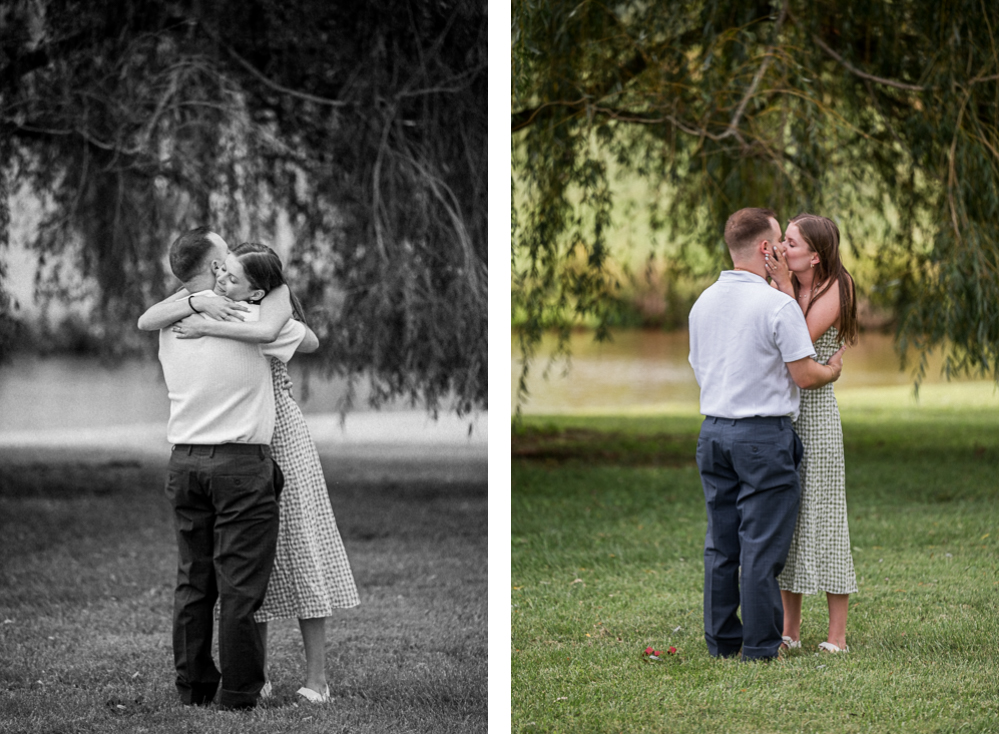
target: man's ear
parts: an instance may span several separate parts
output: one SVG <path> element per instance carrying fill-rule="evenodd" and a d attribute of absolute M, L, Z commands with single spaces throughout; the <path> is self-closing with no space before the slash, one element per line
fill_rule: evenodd
<path fill-rule="evenodd" d="M 255 290 L 249 295 L 248 300 L 252 302 L 258 302 L 263 299 L 266 294 L 262 289 Z"/>

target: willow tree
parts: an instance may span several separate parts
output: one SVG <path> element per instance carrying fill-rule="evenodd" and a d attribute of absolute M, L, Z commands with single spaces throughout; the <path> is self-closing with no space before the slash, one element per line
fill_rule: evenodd
<path fill-rule="evenodd" d="M 453 395 L 459 412 L 486 406 L 486 8 L 482 1 L 328 3 L 324 0 L 223 0 L 219 2 L 129 0 L 83 3 L 67 0 L 15 0 L 0 7 L 0 247 L 9 239 L 12 195 L 25 190 L 43 202 L 44 218 L 30 243 L 41 263 L 39 294 L 62 299 L 85 293 L 91 300 L 90 329 L 107 350 L 133 350 L 142 338 L 134 331 L 135 316 L 177 284 L 164 271 L 165 249 L 181 230 L 207 223 L 231 240 L 272 240 L 281 224 L 295 241 L 285 267 L 322 341 L 321 360 L 327 369 L 352 377 L 371 376 L 374 402 L 404 396 L 435 410 Z M 0 286 L 0 351 L 8 347 L 12 305 Z"/>
<path fill-rule="evenodd" d="M 919 377 L 929 350 L 943 348 L 947 372 L 997 376 L 998 104 L 996 14 L 981 0 L 903 0 L 891 3 L 711 0 L 673 3 L 515 0 L 513 7 L 512 183 L 519 202 L 512 213 L 512 301 L 527 366 L 544 328 L 566 328 L 582 315 L 606 327 L 614 282 L 607 243 L 615 203 L 608 165 L 645 180 L 658 195 L 650 204 L 651 220 L 681 245 L 681 259 L 688 263 L 709 260 L 717 269 L 727 260 L 720 232 L 729 213 L 744 206 L 771 206 L 785 219 L 803 210 L 835 216 L 850 239 L 876 243 L 878 252 L 873 295 L 896 312 L 898 349 L 917 348 Z"/>

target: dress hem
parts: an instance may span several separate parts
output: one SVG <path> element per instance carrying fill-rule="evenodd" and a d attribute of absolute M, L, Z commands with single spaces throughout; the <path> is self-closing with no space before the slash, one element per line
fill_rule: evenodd
<path fill-rule="evenodd" d="M 259 611 L 254 617 L 254 621 L 259 623 L 285 619 L 302 619 L 325 618 L 332 616 L 337 611 L 355 608 L 360 606 L 360 601 L 353 604 L 333 607 L 325 614 L 316 614 L 309 612 L 305 614 L 280 612 L 260 614 Z"/>

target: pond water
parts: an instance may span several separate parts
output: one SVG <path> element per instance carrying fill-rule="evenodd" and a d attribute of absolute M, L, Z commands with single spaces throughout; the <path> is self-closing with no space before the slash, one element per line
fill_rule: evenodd
<path fill-rule="evenodd" d="M 591 332 L 575 332 L 570 339 L 571 359 L 552 362 L 550 356 L 557 340 L 552 335 L 545 338 L 531 366 L 528 381 L 529 397 L 522 407 L 524 413 L 543 414 L 675 404 L 697 405 L 699 390 L 688 360 L 688 336 L 686 332 L 672 332 L 637 330 L 622 330 L 613 333 L 611 341 L 596 343 Z M 849 349 L 845 356 L 843 373 L 837 384 L 838 389 L 913 384 L 912 365 L 902 370 L 890 335 L 866 332 L 861 337 L 858 345 Z M 516 391 L 522 363 L 516 342 L 512 336 L 511 351 L 511 411 L 516 407 Z M 941 382 L 941 356 L 936 354 L 931 356 L 924 383 Z"/>
<path fill-rule="evenodd" d="M 573 333 L 570 346 L 572 354 L 567 374 L 565 359 L 549 367 L 549 378 L 543 377 L 555 339 L 545 338 L 529 375 L 530 398 L 522 408 L 525 413 L 546 413 L 698 403 L 698 388 L 687 360 L 688 344 L 686 332 L 623 330 L 614 333 L 611 342 L 595 343 L 590 332 Z M 151 423 L 166 424 L 169 406 L 159 364 L 155 361 L 128 361 L 112 366 L 92 358 L 66 357 L 33 358 L 21 357 L 0 367 L 0 433 L 43 429 L 101 427 Z M 890 336 L 866 332 L 858 345 L 848 351 L 838 388 L 913 384 L 910 368 L 901 371 Z M 296 396 L 305 414 L 335 414 L 346 391 L 345 379 L 324 379 L 313 372 L 308 379 L 308 397 L 303 397 L 303 369 L 293 361 L 290 368 Z M 521 363 L 515 343 L 511 343 L 511 403 L 513 412 Z M 941 382 L 940 359 L 932 359 L 925 382 Z M 367 412 L 364 389 L 359 391 L 353 412 Z M 408 407 L 401 403 L 388 409 Z"/>
<path fill-rule="evenodd" d="M 130 360 L 112 366 L 92 357 L 20 357 L 0 367 L 0 432 L 34 430 L 38 429 L 102 427 L 149 423 L 160 423 L 165 426 L 169 413 L 169 402 L 159 363 L 155 361 Z M 296 398 L 305 414 L 333 413 L 339 411 L 339 402 L 346 393 L 346 379 L 323 379 L 313 373 L 308 378 L 308 398 L 303 398 L 303 370 L 293 362 L 289 365 Z M 364 390 L 359 390 L 353 411 L 367 410 Z"/>

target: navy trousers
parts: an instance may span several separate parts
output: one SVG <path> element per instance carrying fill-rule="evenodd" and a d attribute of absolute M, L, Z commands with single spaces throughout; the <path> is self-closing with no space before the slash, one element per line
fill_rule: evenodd
<path fill-rule="evenodd" d="M 783 608 L 776 578 L 784 567 L 796 521 L 801 493 L 797 468 L 804 450 L 787 417 L 755 417 L 736 420 L 706 417 L 700 432 L 696 456 L 705 496 L 708 519 L 704 553 L 705 567 L 704 609 L 705 635 L 710 655 L 728 657 L 742 651 L 744 660 L 776 657 L 783 627 Z"/>
<path fill-rule="evenodd" d="M 166 492 L 174 507 L 179 556 L 174 605 L 173 638 L 177 689 L 184 704 L 204 704 L 212 701 L 221 680 L 220 705 L 227 708 L 253 707 L 265 682 L 264 665 L 265 647 L 252 616 L 263 603 L 274 560 L 279 518 L 277 497 L 284 479 L 271 457 L 269 445 L 224 444 L 212 446 L 175 445 L 170 458 Z M 214 605 L 219 600 L 219 652 L 221 675 L 212 658 Z"/>

